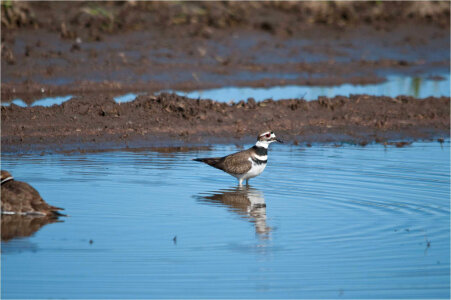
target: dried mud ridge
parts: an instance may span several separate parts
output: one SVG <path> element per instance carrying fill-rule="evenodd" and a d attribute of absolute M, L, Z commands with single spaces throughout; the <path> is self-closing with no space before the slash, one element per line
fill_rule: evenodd
<path fill-rule="evenodd" d="M 210 100 L 196 100 L 176 95 L 163 93 L 157 96 L 151 95 L 138 96 L 133 102 L 118 104 L 109 96 L 76 97 L 62 104 L 49 107 L 31 107 L 25 108 L 14 105 L 1 108 L 2 126 L 2 152 L 94 150 L 125 148 L 201 145 L 216 143 L 236 143 L 253 142 L 259 131 L 270 128 L 289 143 L 334 143 L 349 142 L 364 145 L 370 142 L 380 142 L 423 139 L 445 138 L 449 136 L 450 116 L 450 97 L 418 99 L 402 96 L 394 98 L 363 95 L 354 95 L 350 97 L 339 96 L 332 98 L 321 97 L 317 100 L 308 102 L 300 99 L 256 102 L 252 98 L 236 103 L 221 103 Z"/>

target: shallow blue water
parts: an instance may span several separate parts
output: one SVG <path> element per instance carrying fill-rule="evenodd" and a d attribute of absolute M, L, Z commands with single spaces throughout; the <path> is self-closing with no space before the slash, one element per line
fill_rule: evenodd
<path fill-rule="evenodd" d="M 15 99 L 10 102 L 2 103 L 3 106 L 7 106 L 11 104 L 12 103 L 19 106 L 23 107 L 32 106 L 45 106 L 47 107 L 56 104 L 58 105 L 69 100 L 74 96 L 70 95 L 65 95 L 67 96 L 50 97 L 46 97 L 39 99 L 38 99 L 30 105 L 28 105 L 21 99 Z"/>
<path fill-rule="evenodd" d="M 358 85 L 346 84 L 335 86 L 300 86 L 294 85 L 265 88 L 239 87 L 226 87 L 214 89 L 187 92 L 170 90 L 166 92 L 174 92 L 180 95 L 195 99 L 199 98 L 204 99 L 211 99 L 217 101 L 224 102 L 246 100 L 251 97 L 258 101 L 269 99 L 277 100 L 284 99 L 302 98 L 306 100 L 315 100 L 320 96 L 334 97 L 339 95 L 346 96 L 353 94 L 366 94 L 371 95 L 395 97 L 399 95 L 405 95 L 420 98 L 425 98 L 430 96 L 439 97 L 443 96 L 450 97 L 450 74 L 442 74 L 444 80 L 431 80 L 426 77 L 388 76 L 387 81 L 379 84 Z M 70 99 L 73 96 L 69 96 L 44 98 L 36 100 L 31 106 L 50 106 L 54 104 L 60 104 Z M 123 103 L 133 101 L 138 95 L 146 93 L 129 93 L 114 97 L 114 100 L 119 103 Z M 24 107 L 28 106 L 22 99 L 15 99 L 10 102 L 5 102 L 1 105 L 8 105 L 11 103 Z"/>
<path fill-rule="evenodd" d="M 418 142 L 403 148 L 372 145 L 361 147 L 346 145 L 342 147 L 316 146 L 310 148 L 272 144 L 267 168 L 263 174 L 251 180 L 251 188 L 237 191 L 235 178 L 220 171 L 190 160 L 195 157 L 221 156 L 238 150 L 234 146 L 215 146 L 213 150 L 166 154 L 149 151 L 62 155 L 2 155 L 2 169 L 8 170 L 18 179 L 32 184 L 50 204 L 63 207 L 69 215 L 63 222 L 46 225 L 31 237 L 2 242 L 1 298 L 438 298 L 450 298 L 450 161 L 449 140 L 443 144 Z"/>
<path fill-rule="evenodd" d="M 450 97 L 450 77 L 448 73 L 443 80 L 439 81 L 422 78 L 397 76 L 389 76 L 386 82 L 377 84 L 359 85 L 345 84 L 337 86 L 296 86 L 296 85 L 265 88 L 233 87 L 227 87 L 200 91 L 186 92 L 176 91 L 177 94 L 196 99 L 198 98 L 207 99 L 223 102 L 246 100 L 251 97 L 258 101 L 269 99 L 277 100 L 286 99 L 302 98 L 306 100 L 315 100 L 320 96 L 334 97 L 339 95 L 344 96 L 348 96 L 352 94 L 366 94 L 370 95 L 395 97 L 399 95 L 403 95 L 412 96 L 418 98 L 425 98 L 431 96 L 439 97 L 443 96 Z"/>

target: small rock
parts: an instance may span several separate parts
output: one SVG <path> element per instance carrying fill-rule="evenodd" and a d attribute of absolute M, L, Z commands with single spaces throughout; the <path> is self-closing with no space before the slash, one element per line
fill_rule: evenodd
<path fill-rule="evenodd" d="M 70 50 L 72 52 L 81 50 L 81 49 L 80 45 L 75 43 L 76 44 L 73 44 Z"/>

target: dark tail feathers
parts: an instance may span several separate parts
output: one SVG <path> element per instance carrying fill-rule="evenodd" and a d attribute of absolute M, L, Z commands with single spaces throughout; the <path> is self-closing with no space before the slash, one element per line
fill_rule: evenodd
<path fill-rule="evenodd" d="M 217 165 L 221 158 L 196 158 L 192 160 L 195 161 L 202 162 L 214 167 Z"/>
<path fill-rule="evenodd" d="M 55 217 L 67 217 L 68 215 L 60 213 L 59 211 L 52 211 L 52 216 Z"/>

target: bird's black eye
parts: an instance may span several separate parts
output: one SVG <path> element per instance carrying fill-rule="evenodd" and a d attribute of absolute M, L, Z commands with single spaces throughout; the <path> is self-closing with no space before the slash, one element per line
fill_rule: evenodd
<path fill-rule="evenodd" d="M 268 138 L 271 136 L 270 132 L 269 134 L 268 132 L 265 136 Z"/>

